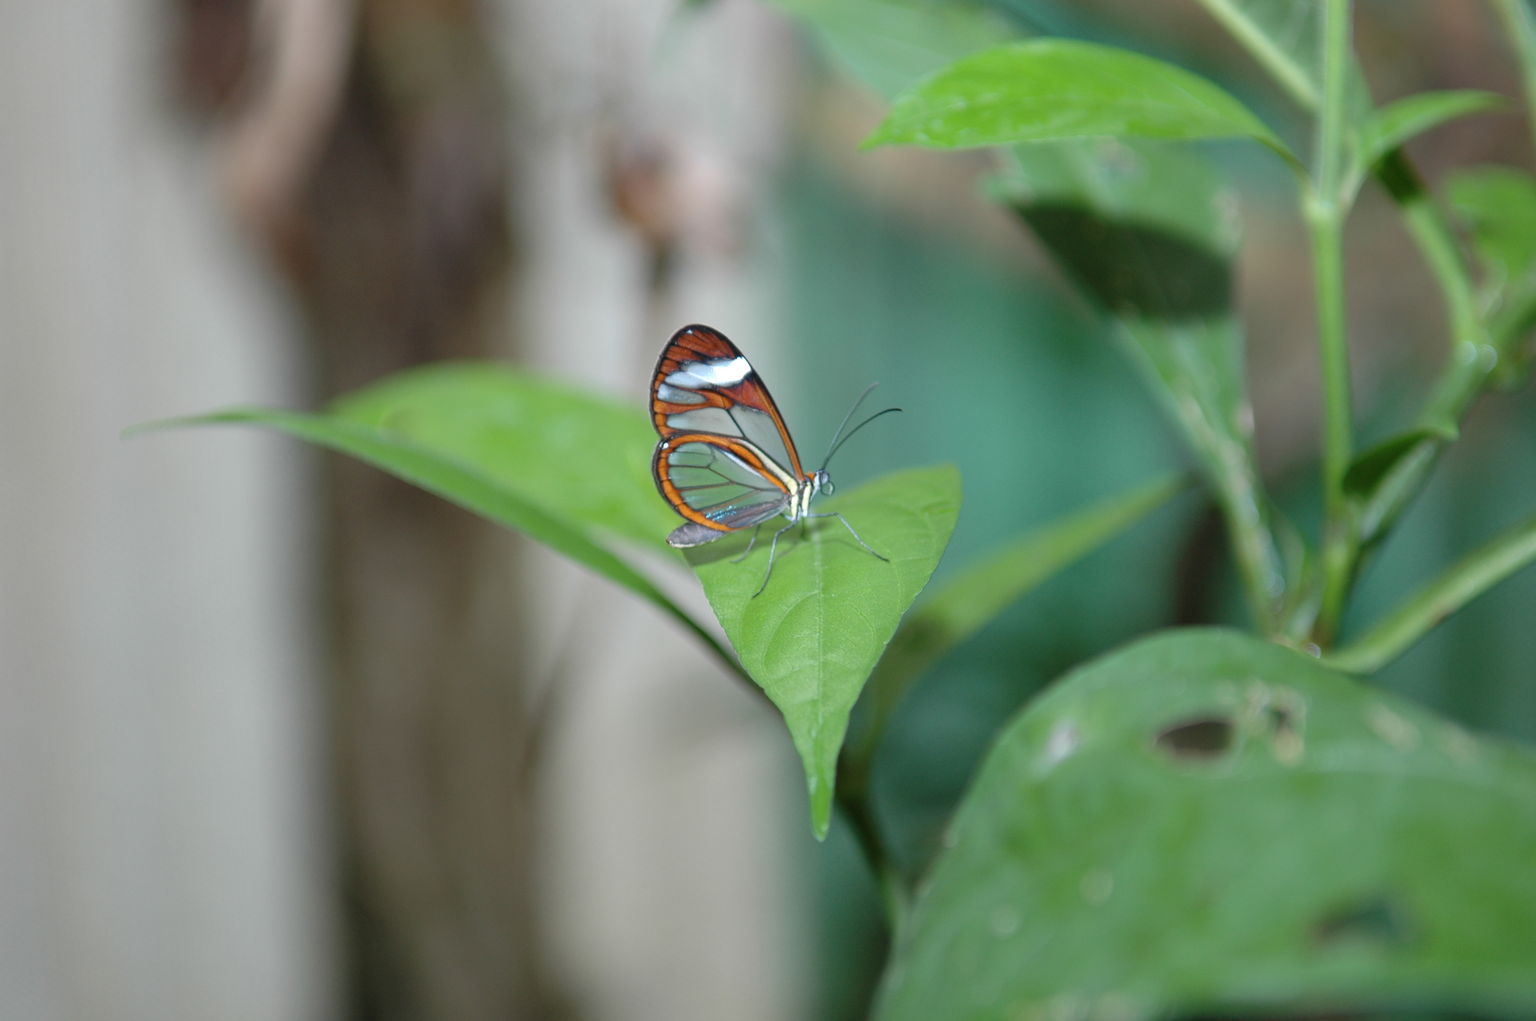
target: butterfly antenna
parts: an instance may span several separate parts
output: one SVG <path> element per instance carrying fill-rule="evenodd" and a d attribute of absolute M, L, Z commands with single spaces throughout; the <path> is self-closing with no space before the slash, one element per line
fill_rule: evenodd
<path fill-rule="evenodd" d="M 885 414 L 903 411 L 898 407 L 886 408 L 866 418 L 844 433 L 844 428 L 862 403 L 879 384 L 871 383 L 863 392 L 845 415 L 835 434 L 829 450 L 823 459 L 821 467 L 825 469 L 836 451 L 856 433 L 866 425 Z"/>
<path fill-rule="evenodd" d="M 845 414 L 838 427 L 831 442 L 828 457 L 829 459 L 831 450 L 835 450 L 838 444 L 844 428 L 871 392 L 878 387 L 879 382 L 872 382 L 864 390 Z"/>

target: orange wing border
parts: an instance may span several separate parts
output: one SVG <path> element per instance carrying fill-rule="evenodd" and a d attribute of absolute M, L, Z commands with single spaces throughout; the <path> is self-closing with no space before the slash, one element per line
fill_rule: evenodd
<path fill-rule="evenodd" d="M 708 517 L 689 505 L 671 478 L 672 468 L 666 457 L 672 450 L 687 443 L 696 443 L 723 448 L 743 462 L 753 471 L 782 491 L 787 498 L 795 492 L 779 475 L 766 467 L 763 455 L 754 447 L 741 441 L 711 433 L 676 433 L 661 440 L 653 454 L 652 473 L 659 492 L 670 506 L 687 520 L 723 533 L 739 530 Z"/>

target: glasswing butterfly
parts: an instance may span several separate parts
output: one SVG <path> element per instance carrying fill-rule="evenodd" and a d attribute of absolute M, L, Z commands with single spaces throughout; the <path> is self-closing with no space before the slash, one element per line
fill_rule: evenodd
<path fill-rule="evenodd" d="M 650 404 L 653 423 L 661 438 L 652 460 L 653 477 L 662 496 L 686 521 L 668 536 L 668 544 L 681 548 L 700 546 L 783 515 L 789 521 L 772 535 L 767 573 L 754 596 L 762 592 L 771 576 L 778 539 L 796 524 L 811 518 L 837 517 L 861 547 L 883 561 L 888 560 L 866 544 L 841 513 L 812 514 L 809 504 L 818 493 L 834 491 L 825 467 L 840 445 L 871 420 L 899 408 L 888 408 L 864 420 L 844 435 L 842 430 L 874 385 L 865 390 L 841 423 L 822 467 L 807 473 L 776 404 L 748 360 L 724 334 L 704 325 L 689 325 L 675 332 L 662 352 L 651 381 Z M 756 530 L 742 558 L 751 552 L 757 539 Z"/>

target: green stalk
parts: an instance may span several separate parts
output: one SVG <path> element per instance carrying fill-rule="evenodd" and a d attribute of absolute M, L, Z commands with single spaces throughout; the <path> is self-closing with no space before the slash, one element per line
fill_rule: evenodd
<path fill-rule="evenodd" d="M 1322 645 L 1330 641 L 1341 613 L 1351 577 L 1355 538 L 1343 486 L 1352 451 L 1352 418 L 1349 356 L 1345 329 L 1343 279 L 1343 223 L 1346 213 L 1343 183 L 1345 107 L 1352 8 L 1351 0 L 1323 0 L 1326 6 L 1322 27 L 1324 60 L 1322 105 L 1317 124 L 1315 181 L 1304 201 L 1313 254 L 1324 409 L 1323 473 L 1324 515 L 1322 542 L 1323 598 L 1313 638 Z"/>
<path fill-rule="evenodd" d="M 1390 662 L 1424 636 L 1428 631 L 1476 597 L 1520 569 L 1536 561 L 1536 516 L 1506 531 L 1464 558 L 1370 629 L 1359 639 L 1324 660 L 1332 666 L 1350 672 L 1371 673 Z"/>
<path fill-rule="evenodd" d="M 1441 436 L 1454 433 L 1458 422 L 1482 390 L 1497 359 L 1491 356 L 1495 343 L 1479 313 L 1474 288 L 1459 246 L 1406 157 L 1396 150 L 1380 161 L 1377 172 L 1384 187 L 1398 206 L 1446 301 L 1451 343 L 1449 357 L 1428 403 L 1418 417 L 1418 427 Z M 1355 563 L 1351 565 L 1351 575 L 1357 574 L 1364 552 L 1378 545 L 1404 510 L 1418 496 L 1447 444 L 1445 439 L 1427 435 L 1419 449 L 1403 459 L 1400 479 L 1360 514 Z"/>
<path fill-rule="evenodd" d="M 873 814 L 865 777 L 840 769 L 835 799 L 858 844 L 877 883 L 891 932 L 895 934 L 903 923 L 909 906 L 910 894 L 907 884 L 889 853 Z"/>
<path fill-rule="evenodd" d="M 1399 208 L 1410 233 L 1445 297 L 1451 349 L 1447 365 L 1420 419 L 1420 425 L 1436 430 L 1455 424 L 1484 387 L 1490 362 L 1481 349 L 1491 341 L 1481 318 L 1471 276 L 1450 224 L 1425 190 L 1411 162 L 1399 148 L 1379 161 L 1372 171 Z M 1286 53 L 1249 14 L 1247 8 L 1230 0 L 1199 0 L 1302 109 L 1318 112 L 1322 100 L 1305 69 Z M 1371 534 L 1356 539 L 1371 547 L 1380 541 L 1400 514 L 1422 489 L 1445 443 L 1427 439 L 1425 447 L 1414 456 L 1400 485 L 1395 486 L 1388 505 L 1372 508 L 1367 517 L 1378 524 Z M 1527 96 L 1536 105 L 1536 23 L 1526 0 L 1496 0 L 1507 23 L 1523 68 Z M 1359 565 L 1358 554 L 1347 563 L 1335 563 L 1331 577 L 1334 590 L 1332 614 L 1336 612 Z M 1491 342 L 1501 350 L 1509 341 L 1498 335 Z M 1335 59 L 1344 54 L 1324 48 Z"/>
<path fill-rule="evenodd" d="M 1318 101 L 1317 91 L 1304 68 L 1282 47 L 1276 44 L 1267 32 L 1254 21 L 1245 7 L 1230 0 L 1202 0 L 1203 5 L 1250 53 L 1292 97 L 1298 104 L 1308 109 L 1315 108 Z"/>
<path fill-rule="evenodd" d="M 1423 414 L 1420 423 L 1427 426 L 1453 426 L 1482 388 L 1493 362 L 1491 342 L 1479 310 L 1473 285 L 1457 241 L 1438 211 L 1414 168 L 1399 149 L 1382 159 L 1377 172 L 1380 180 L 1400 210 L 1446 301 L 1451 338 L 1449 361 Z"/>
<path fill-rule="evenodd" d="M 1522 70 L 1522 79 L 1526 100 L 1527 122 L 1533 134 L 1533 143 L 1536 143 L 1536 18 L 1526 0 L 1495 0 L 1495 6 L 1502 18 L 1514 47 Z"/>

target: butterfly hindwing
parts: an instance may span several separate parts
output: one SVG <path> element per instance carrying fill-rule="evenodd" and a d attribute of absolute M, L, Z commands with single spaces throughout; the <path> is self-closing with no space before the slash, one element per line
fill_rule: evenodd
<path fill-rule="evenodd" d="M 714 438 L 696 434 L 682 434 L 658 445 L 652 468 L 663 496 L 690 521 L 668 537 L 673 546 L 698 546 L 736 530 L 754 526 L 781 513 L 791 499 L 781 480 L 758 471 L 759 453 L 739 444 L 732 446 Z"/>

